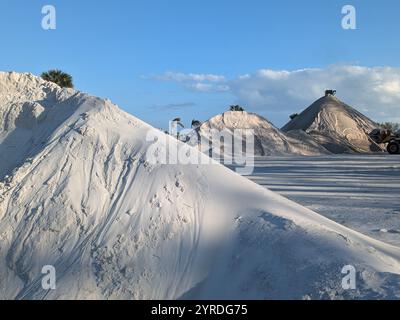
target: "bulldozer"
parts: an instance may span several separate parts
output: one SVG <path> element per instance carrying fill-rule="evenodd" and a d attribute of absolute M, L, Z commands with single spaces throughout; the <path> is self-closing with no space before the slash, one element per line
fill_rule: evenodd
<path fill-rule="evenodd" d="M 369 135 L 372 140 L 378 144 L 388 144 L 387 146 L 387 150 L 389 154 L 400 154 L 400 131 L 394 133 L 390 130 L 384 129 L 374 129 Z"/>
<path fill-rule="evenodd" d="M 333 90 L 329 89 L 331 90 L 325 90 L 325 97 L 330 96 L 335 96 L 337 92 L 337 90 Z"/>

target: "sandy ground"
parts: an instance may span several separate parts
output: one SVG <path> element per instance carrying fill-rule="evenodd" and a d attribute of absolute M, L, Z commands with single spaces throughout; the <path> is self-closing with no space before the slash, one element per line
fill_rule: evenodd
<path fill-rule="evenodd" d="M 400 246 L 400 156 L 378 155 L 339 155 L 337 156 L 307 157 L 261 157 L 256 159 L 254 173 L 249 178 L 255 182 L 305 206 L 337 222 L 377 239 Z"/>
<path fill-rule="evenodd" d="M 347 228 L 236 174 L 222 165 L 186 165 L 169 163 L 174 154 L 190 155 L 202 163 L 210 161 L 208 157 L 164 134 L 105 100 L 72 90 L 64 90 L 30 74 L 0 73 L 0 167 L 0 299 L 153 299 L 157 300 L 192 299 L 400 299 L 400 248 L 371 238 Z M 365 162 L 363 158 L 351 157 L 347 163 L 339 158 L 296 158 L 259 160 L 255 177 L 280 192 L 290 191 L 322 213 L 327 204 L 340 203 L 347 211 L 342 213 L 335 207 L 334 214 L 351 217 L 350 222 L 364 227 L 372 222 L 367 231 L 384 227 L 382 204 L 389 203 L 385 211 L 389 220 L 399 202 L 393 202 L 394 187 L 389 185 L 399 171 L 398 161 L 388 166 L 385 158 L 371 157 Z M 343 276 L 341 270 L 350 264 L 356 270 L 357 282 L 356 290 L 347 290 L 342 286 Z M 43 288 L 43 267 L 51 265 L 56 271 L 56 291 Z M 389 229 L 372 234 L 396 238 L 399 228 L 391 223 Z M 363 187 L 368 185 L 368 196 L 357 200 L 364 205 L 360 212 L 349 197 L 363 197 L 366 192 Z"/>

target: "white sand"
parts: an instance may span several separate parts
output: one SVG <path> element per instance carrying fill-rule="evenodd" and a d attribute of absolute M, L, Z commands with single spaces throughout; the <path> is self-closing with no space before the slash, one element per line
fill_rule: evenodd
<path fill-rule="evenodd" d="M 60 299 L 89 298 L 109 299 L 246 298 L 400 298 L 400 250 L 396 247 L 380 242 L 333 222 L 238 175 L 218 164 L 194 166 L 150 165 L 144 156 L 150 144 L 144 140 L 146 133 L 153 128 L 106 101 L 70 90 L 62 90 L 27 74 L 0 73 L 1 162 L 0 172 L 10 177 L 0 179 L 0 298 Z M 41 268 L 49 263 L 57 269 L 57 290 L 45 292 L 41 287 Z M 342 291 L 342 267 L 348 264 L 355 266 L 358 272 L 357 291 Z M 171 143 L 179 143 L 170 137 Z"/>

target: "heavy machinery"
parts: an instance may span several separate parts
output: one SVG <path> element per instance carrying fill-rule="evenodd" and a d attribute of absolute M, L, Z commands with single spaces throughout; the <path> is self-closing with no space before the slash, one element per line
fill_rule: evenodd
<path fill-rule="evenodd" d="M 372 140 L 378 144 L 388 144 L 387 146 L 387 150 L 389 154 L 400 154 L 400 131 L 394 133 L 389 130 L 385 129 L 374 129 L 369 135 Z"/>
<path fill-rule="evenodd" d="M 328 90 L 325 90 L 325 97 L 330 96 L 335 96 L 337 92 L 336 90 L 331 90 L 332 89 Z"/>

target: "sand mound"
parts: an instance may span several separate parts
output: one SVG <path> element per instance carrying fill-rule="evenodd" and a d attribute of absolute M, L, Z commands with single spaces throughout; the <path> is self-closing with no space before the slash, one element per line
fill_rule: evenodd
<path fill-rule="evenodd" d="M 342 102 L 334 96 L 326 96 L 318 100 L 309 107 L 298 116 L 292 120 L 281 129 L 286 133 L 295 130 L 302 130 L 311 136 L 323 146 L 333 153 L 360 153 L 379 152 L 383 151 L 383 147 L 378 145 L 369 138 L 368 134 L 374 129 L 379 126 L 368 118 L 353 108 Z"/>
<path fill-rule="evenodd" d="M 6 169 L 13 169 L 9 177 L 0 180 L 0 299 L 139 299 L 216 298 L 222 299 L 337 298 L 399 298 L 400 250 L 350 230 L 257 185 L 216 163 L 209 165 L 176 165 L 148 162 L 147 153 L 155 144 L 146 140 L 147 133 L 159 134 L 174 146 L 188 148 L 201 157 L 206 156 L 171 137 L 166 136 L 107 101 L 77 92 L 60 90 L 29 75 L 13 75 L 0 73 L 0 112 L 3 120 L 16 102 L 33 106 L 25 117 L 24 107 L 12 119 L 24 118 L 22 129 L 15 120 L 5 129 L 2 121 L 3 138 L 0 148 L 9 135 L 36 140 L 36 134 L 45 134 L 40 144 L 27 147 L 17 142 L 18 163 L 7 162 Z M 342 288 L 342 267 L 352 264 L 358 273 L 356 290 L 347 291 Z M 41 285 L 44 265 L 53 265 L 56 270 L 56 290 L 43 290 Z"/>
<path fill-rule="evenodd" d="M 199 131 L 202 136 L 207 136 L 210 129 L 214 129 L 218 131 L 226 131 L 232 134 L 235 129 L 250 129 L 254 131 L 255 155 L 262 156 L 297 155 L 313 155 L 328 154 L 329 152 L 319 145 L 312 137 L 308 137 L 300 139 L 292 135 L 287 135 L 281 131 L 265 118 L 253 113 L 237 111 L 229 111 L 211 118 L 200 127 Z"/>

